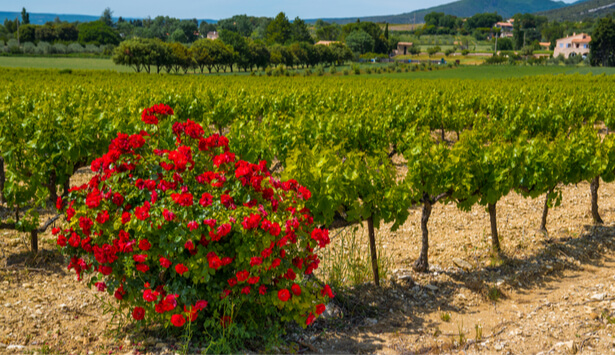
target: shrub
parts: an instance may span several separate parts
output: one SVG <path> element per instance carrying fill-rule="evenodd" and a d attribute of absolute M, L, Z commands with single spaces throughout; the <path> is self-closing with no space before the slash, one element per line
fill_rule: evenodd
<path fill-rule="evenodd" d="M 57 208 L 65 210 L 68 225 L 64 230 L 54 229 L 61 252 L 70 257 L 69 269 L 74 269 L 80 280 L 83 273 L 93 274 L 88 284 L 114 295 L 118 303 L 118 312 L 129 313 L 136 322 L 182 328 L 186 325 L 223 328 L 231 324 L 239 324 L 254 331 L 293 320 L 306 327 L 326 309 L 324 305 L 333 295 L 329 286 L 321 286 L 306 278 L 320 265 L 315 251 L 329 244 L 328 231 L 312 227 L 313 218 L 304 204 L 311 192 L 293 180 L 281 182 L 270 175 L 265 160 L 256 165 L 239 159 L 229 149 L 229 139 L 216 133 L 206 138 L 202 126 L 190 120 L 172 123 L 173 109 L 161 104 L 143 111 L 142 119 L 147 129 L 132 135 L 120 133 L 111 143 L 108 152 L 91 163 L 91 170 L 96 174 L 86 185 L 71 188 L 66 202 L 58 199 Z"/>
<path fill-rule="evenodd" d="M 329 70 L 329 72 L 331 75 L 335 75 L 337 73 L 337 69 L 335 65 L 332 65 Z"/>

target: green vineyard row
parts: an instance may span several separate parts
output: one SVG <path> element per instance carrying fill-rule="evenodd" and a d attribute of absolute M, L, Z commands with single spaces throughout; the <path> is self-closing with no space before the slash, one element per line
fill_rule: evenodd
<path fill-rule="evenodd" d="M 610 181 L 615 178 L 615 140 L 609 133 L 615 126 L 615 79 L 603 76 L 550 76 L 517 79 L 464 81 L 452 80 L 384 80 L 365 78 L 285 78 L 174 76 L 81 72 L 65 75 L 52 71 L 14 70 L 0 69 L 0 147 L 6 175 L 2 194 L 9 208 L 18 212 L 11 226 L 24 231 L 36 229 L 41 224 L 35 210 L 64 188 L 74 172 L 102 154 L 118 131 L 134 133 L 144 128 L 139 115 L 144 108 L 162 102 L 174 108 L 177 119 L 192 119 L 228 136 L 233 150 L 246 160 L 265 159 L 285 179 L 294 178 L 314 192 L 309 206 L 319 224 L 336 227 L 367 220 L 372 227 L 391 222 L 393 230 L 406 221 L 410 208 L 423 205 L 423 249 L 415 267 L 419 270 L 427 269 L 428 221 L 432 206 L 438 202 L 455 204 L 464 211 L 479 203 L 490 211 L 493 246 L 498 251 L 496 205 L 501 198 L 514 191 L 530 198 L 546 197 L 542 229 L 546 227 L 546 210 L 560 202 L 562 185 L 592 181 L 594 219 L 598 222 L 597 193 L 599 179 Z"/>

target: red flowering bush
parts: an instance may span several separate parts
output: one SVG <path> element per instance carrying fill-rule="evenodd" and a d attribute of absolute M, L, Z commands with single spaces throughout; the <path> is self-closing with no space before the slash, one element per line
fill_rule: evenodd
<path fill-rule="evenodd" d="M 329 242 L 328 231 L 314 228 L 312 216 L 304 204 L 311 192 L 294 181 L 280 181 L 270 176 L 265 161 L 255 164 L 238 159 L 229 149 L 229 139 L 217 134 L 206 137 L 202 126 L 190 120 L 172 123 L 169 117 L 174 113 L 170 107 L 160 104 L 143 111 L 142 120 L 148 128 L 135 135 L 119 134 L 111 143 L 107 153 L 92 162 L 91 169 L 95 174 L 88 184 L 72 188 L 67 201 L 58 200 L 58 208 L 64 208 L 68 226 L 62 230 L 56 229 L 57 243 L 64 254 L 70 257 L 69 269 L 73 269 L 80 280 L 84 272 L 94 274 L 89 283 L 115 296 L 121 310 L 129 312 L 135 321 L 148 321 L 182 328 L 188 322 L 199 322 L 224 326 L 236 322 L 259 327 L 265 322 L 294 320 L 306 326 L 325 310 L 325 303 L 334 295 L 328 286 L 322 287 L 306 279 L 320 264 L 315 249 L 325 247 Z M 240 310 L 227 315 L 228 304 Z"/>

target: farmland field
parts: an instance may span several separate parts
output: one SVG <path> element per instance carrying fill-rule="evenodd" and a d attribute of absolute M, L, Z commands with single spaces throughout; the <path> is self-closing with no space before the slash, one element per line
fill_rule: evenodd
<path fill-rule="evenodd" d="M 0 149 L 7 170 L 1 221 L 9 225 L 16 211 L 22 232 L 13 230 L 0 233 L 0 352 L 12 345 L 13 351 L 77 353 L 133 351 L 167 353 L 177 351 L 183 340 L 111 325 L 111 315 L 98 298 L 115 304 L 111 287 L 108 294 L 90 290 L 66 271 L 66 262 L 57 250 L 55 235 L 42 233 L 39 254 L 28 254 L 27 233 L 54 213 L 46 202 L 50 195 L 91 181 L 90 163 L 109 149 L 109 143 L 120 132 L 135 134 L 150 128 L 141 120 L 143 109 L 162 102 L 174 108 L 173 120 L 194 119 L 210 133 L 224 133 L 238 158 L 250 161 L 266 160 L 276 177 L 297 180 L 313 193 L 309 205 L 316 224 L 331 226 L 332 246 L 319 252 L 321 261 L 316 277 L 334 286 L 337 296 L 322 319 L 306 330 L 290 328 L 279 347 L 266 352 L 384 353 L 473 352 L 510 351 L 514 353 L 581 351 L 603 353 L 612 349 L 615 287 L 613 272 L 615 197 L 615 77 L 604 75 L 537 75 L 542 74 L 613 74 L 611 70 L 558 67 L 466 67 L 436 71 L 326 77 L 168 76 L 78 70 L 63 75 L 57 70 L 0 69 Z M 370 225 L 374 227 L 380 287 L 374 286 L 370 256 Z M 190 352 L 204 350 L 208 345 L 196 342 Z"/>
<path fill-rule="evenodd" d="M 57 69 L 100 70 L 110 70 L 122 72 L 128 72 L 132 71 L 130 68 L 116 65 L 108 58 L 85 58 L 63 57 L 31 57 L 9 56 L 0 56 L 0 67 L 15 68 Z"/>

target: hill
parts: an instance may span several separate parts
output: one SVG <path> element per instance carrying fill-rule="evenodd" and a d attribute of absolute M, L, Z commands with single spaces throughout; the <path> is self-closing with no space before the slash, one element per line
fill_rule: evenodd
<path fill-rule="evenodd" d="M 511 17 L 517 13 L 531 13 L 535 12 L 561 8 L 568 4 L 560 1 L 542 0 L 460 0 L 454 2 L 425 9 L 417 10 L 412 12 L 395 15 L 380 16 L 360 17 L 361 21 L 385 22 L 393 24 L 419 23 L 423 22 L 424 16 L 432 11 L 442 12 L 460 17 L 470 17 L 477 13 L 496 12 L 506 18 Z M 357 20 L 356 16 L 355 18 L 336 18 L 322 19 L 328 22 L 333 22 L 343 24 L 353 22 Z M 314 22 L 317 20 L 306 20 L 306 22 Z"/>
<path fill-rule="evenodd" d="M 615 0 L 585 0 L 587 1 L 578 2 L 566 7 L 536 13 L 539 15 L 546 16 L 549 20 L 566 21 L 576 21 L 587 18 L 599 18 L 615 12 Z"/>
<path fill-rule="evenodd" d="M 42 25 L 48 22 L 52 22 L 58 17 L 61 21 L 72 22 L 89 22 L 98 20 L 100 16 L 85 15 L 73 14 L 65 14 L 43 13 L 29 13 L 30 17 L 30 23 L 37 25 Z M 6 19 L 12 20 L 18 17 L 21 21 L 21 12 L 4 12 L 0 11 L 0 25 Z M 205 21 L 211 23 L 216 23 L 216 20 L 208 19 L 202 19 L 198 22 Z M 137 18 L 125 18 L 124 19 L 128 20 Z M 114 18 L 115 22 L 118 18 Z"/>

